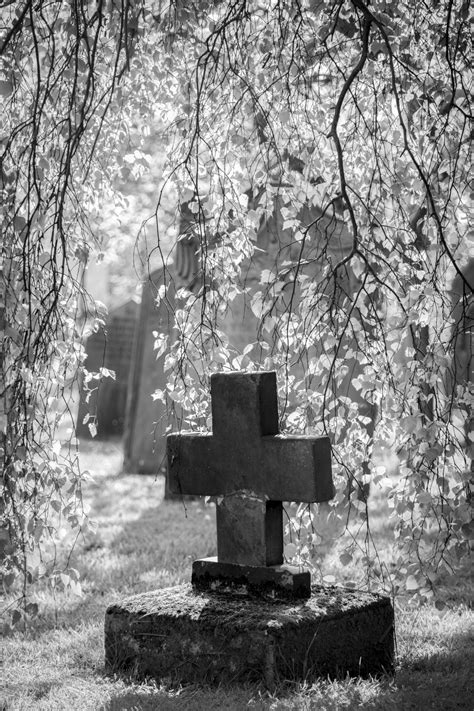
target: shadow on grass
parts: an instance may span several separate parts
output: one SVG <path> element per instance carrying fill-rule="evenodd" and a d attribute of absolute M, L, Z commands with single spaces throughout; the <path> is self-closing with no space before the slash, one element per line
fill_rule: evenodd
<path fill-rule="evenodd" d="M 401 708 L 409 710 L 430 708 L 447 710 L 454 709 L 472 709 L 474 697 L 474 677 L 472 673 L 474 666 L 474 626 L 461 632 L 450 635 L 445 647 L 430 654 L 417 654 L 416 649 L 406 654 L 396 675 L 397 699 Z"/>
<path fill-rule="evenodd" d="M 85 546 L 87 556 L 84 560 L 84 575 L 94 579 L 95 584 L 111 593 L 122 596 L 143 592 L 150 589 L 171 586 L 190 579 L 192 560 L 213 553 L 215 546 L 214 513 L 212 509 L 207 510 L 202 503 L 198 501 L 187 504 L 186 510 L 181 502 L 163 500 L 158 505 L 144 509 L 137 518 L 124 522 L 108 541 L 102 541 L 93 537 Z M 96 559 L 107 558 L 106 565 L 87 564 L 96 545 Z"/>
<path fill-rule="evenodd" d="M 43 604 L 41 617 L 36 619 L 34 625 L 35 634 L 58 628 L 75 628 L 83 622 L 102 622 L 106 607 L 118 599 L 150 590 L 173 586 L 190 580 L 192 560 L 214 554 L 215 540 L 214 510 L 200 501 L 186 502 L 186 511 L 181 501 L 162 500 L 162 492 L 158 483 L 156 494 L 152 485 L 155 478 L 142 476 L 137 486 L 143 486 L 145 500 L 160 502 L 146 508 L 131 501 L 128 489 L 121 490 L 127 478 L 118 476 L 114 480 L 113 491 L 102 482 L 95 486 L 92 495 L 92 518 L 102 515 L 106 519 L 96 533 L 90 532 L 80 539 L 70 560 L 70 566 L 79 571 L 82 584 L 82 596 L 58 594 L 48 604 Z M 140 493 L 134 492 L 135 499 L 140 499 Z M 115 513 L 108 519 L 111 510 Z"/>
<path fill-rule="evenodd" d="M 128 711 L 132 710 L 157 711 L 198 711 L 221 711 L 226 709 L 236 711 L 248 707 L 257 711 L 269 708 L 269 703 L 264 701 L 258 701 L 254 698 L 259 694 L 257 688 L 222 687 L 215 689 L 211 689 L 191 687 L 185 687 L 177 691 L 164 690 L 126 692 L 118 694 L 102 707 L 101 711 Z"/>

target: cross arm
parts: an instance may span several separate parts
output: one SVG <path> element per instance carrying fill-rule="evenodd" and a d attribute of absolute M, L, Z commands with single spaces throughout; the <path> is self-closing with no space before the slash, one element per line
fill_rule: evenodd
<path fill-rule="evenodd" d="M 222 496 L 241 490 L 248 490 L 274 501 L 320 502 L 330 500 L 334 495 L 331 467 L 330 442 L 327 437 L 318 438 L 301 436 L 290 437 L 282 435 L 262 437 L 252 443 L 236 438 L 230 451 L 228 442 L 224 444 L 209 434 L 181 433 L 168 435 L 167 440 L 169 489 L 173 493 Z"/>
<path fill-rule="evenodd" d="M 270 499 L 285 501 L 306 502 L 323 502 L 331 500 L 335 493 L 332 477 L 331 456 L 331 445 L 328 437 L 296 436 L 277 435 L 273 437 L 262 437 L 265 464 L 263 470 L 267 484 L 267 494 Z"/>
<path fill-rule="evenodd" d="M 167 452 L 168 486 L 171 493 L 187 495 L 215 495 L 222 493 L 219 489 L 218 473 L 213 463 L 213 438 L 211 434 L 201 434 L 193 432 L 184 432 L 177 434 L 167 434 Z"/>

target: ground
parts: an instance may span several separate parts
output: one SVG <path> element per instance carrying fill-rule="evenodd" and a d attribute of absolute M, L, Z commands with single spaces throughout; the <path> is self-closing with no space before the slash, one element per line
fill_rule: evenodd
<path fill-rule="evenodd" d="M 343 709 L 384 709 L 423 711 L 427 709 L 472 709 L 474 694 L 474 620 L 469 571 L 445 582 L 440 596 L 448 603 L 442 611 L 431 605 L 413 608 L 402 598 L 395 600 L 397 639 L 397 670 L 395 678 L 323 680 L 312 686 L 281 687 L 271 695 L 262 687 L 205 688 L 196 685 L 173 689 L 164 679 L 161 686 L 106 675 L 104 669 L 103 634 L 104 613 L 108 604 L 126 595 L 184 582 L 189 579 L 192 559 L 215 553 L 214 509 L 201 502 L 163 501 L 163 481 L 159 478 L 121 473 L 122 453 L 119 442 L 83 442 L 82 463 L 95 477 L 85 493 L 100 527 L 96 533 L 90 533 L 77 543 L 71 563 L 80 571 L 82 578 L 82 596 L 39 590 L 37 597 L 41 613 L 27 632 L 17 632 L 4 639 L 0 707 L 3 711 L 38 710 L 112 711 L 142 709 L 179 710 L 224 709 L 283 710 L 290 709 L 328 711 Z M 384 516 L 380 515 L 376 526 L 386 557 L 390 556 L 389 537 L 384 535 Z M 337 568 L 336 556 L 327 555 L 326 569 L 341 579 L 351 573 Z"/>

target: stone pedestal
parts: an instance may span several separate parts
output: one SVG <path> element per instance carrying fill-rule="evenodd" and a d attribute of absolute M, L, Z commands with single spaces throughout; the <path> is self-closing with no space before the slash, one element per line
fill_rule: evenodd
<path fill-rule="evenodd" d="M 252 566 L 218 562 L 217 557 L 211 557 L 194 561 L 192 569 L 192 584 L 194 589 L 203 592 L 215 592 L 236 594 L 241 597 L 245 595 L 253 595 L 273 601 L 277 599 L 282 600 L 291 600 L 311 597 L 311 577 L 309 571 L 301 571 L 296 567 L 288 565 L 264 566 Z"/>
<path fill-rule="evenodd" d="M 393 671 L 394 639 L 394 615 L 390 600 L 377 595 L 338 588 L 313 586 L 310 599 L 295 601 L 271 601 L 260 598 L 196 591 L 188 584 L 131 597 L 108 608 L 105 623 L 105 641 L 106 663 L 109 670 L 131 673 L 138 678 L 151 678 L 181 683 L 222 683 L 249 681 L 263 682 L 269 689 L 288 681 L 313 681 L 317 676 L 374 675 Z"/>

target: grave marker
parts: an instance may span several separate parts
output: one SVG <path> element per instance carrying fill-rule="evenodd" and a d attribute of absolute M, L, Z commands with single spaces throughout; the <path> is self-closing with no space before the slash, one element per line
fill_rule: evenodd
<path fill-rule="evenodd" d="M 85 391 L 81 392 L 76 429 L 76 434 L 81 437 L 91 437 L 87 422 L 83 423 L 86 413 L 97 416 L 97 439 L 123 434 L 127 395 L 138 306 L 135 301 L 130 300 L 109 312 L 105 328 L 91 335 L 88 339 L 86 345 L 87 358 L 85 364 L 88 371 L 98 372 L 102 366 L 115 372 L 115 380 L 106 377 L 100 381 L 98 389 L 93 392 L 88 403 L 85 402 Z M 94 381 L 92 386 L 97 388 L 97 381 Z"/>
<path fill-rule="evenodd" d="M 305 274 L 315 280 L 320 280 L 325 264 L 341 262 L 353 247 L 352 235 L 341 212 L 324 210 L 317 206 L 306 205 L 298 216 L 313 236 L 305 245 L 304 255 L 299 255 L 301 244 L 294 239 L 293 230 L 284 227 L 282 196 L 275 196 L 273 213 L 261 223 L 257 236 L 257 249 L 248 264 L 242 267 L 246 289 L 234 298 L 231 305 L 224 315 L 217 314 L 216 327 L 224 332 L 236 353 L 242 353 L 246 346 L 257 340 L 260 325 L 251 308 L 252 293 L 257 290 L 263 270 L 279 269 L 287 261 L 294 262 L 302 256 L 305 263 Z M 138 338 L 137 356 L 133 361 L 133 385 L 127 409 L 125 443 L 125 467 L 129 472 L 156 473 L 165 461 L 165 431 L 171 420 L 161 403 L 151 399 L 150 395 L 156 388 L 165 389 L 167 377 L 163 370 L 164 357 L 157 363 L 153 353 L 153 329 L 172 334 L 173 314 L 162 301 L 159 309 L 155 309 L 154 300 L 158 286 L 163 283 L 164 270 L 156 270 L 144 284 Z M 198 292 L 202 285 L 200 228 L 196 214 L 189 209 L 189 202 L 181 205 L 179 232 L 172 263 L 166 266 L 166 282 Z M 360 365 L 357 359 L 347 360 L 348 374 L 337 387 L 338 394 L 349 397 L 358 404 L 360 413 L 367 417 L 365 428 L 370 440 L 374 430 L 376 410 L 351 384 L 360 372 Z M 338 294 L 357 293 L 359 286 L 356 278 L 348 266 L 343 270 L 339 270 Z M 213 249 L 219 238 L 210 236 L 209 249 Z M 303 375 L 297 365 L 291 372 Z M 343 439 L 345 432 L 339 431 L 338 436 Z"/>
<path fill-rule="evenodd" d="M 331 471 L 330 444 L 328 437 L 295 436 L 279 435 L 276 372 L 236 373 L 216 373 L 211 376 L 212 434 L 183 433 L 167 435 L 169 486 L 172 493 L 218 496 L 216 514 L 217 532 L 217 559 L 204 559 L 193 563 L 193 583 L 197 588 L 246 586 L 253 590 L 264 588 L 268 593 L 310 596 L 310 575 L 283 566 L 283 501 L 321 502 L 330 500 L 334 494 Z M 258 566 L 261 570 L 248 570 L 248 566 Z"/>
<path fill-rule="evenodd" d="M 168 422 L 168 415 L 165 405 L 159 400 L 153 400 L 151 394 L 158 389 L 166 390 L 167 375 L 164 371 L 165 356 L 156 357 L 154 332 L 171 333 L 172 314 L 170 308 L 174 298 L 174 291 L 171 285 L 168 289 L 166 299 L 157 302 L 158 289 L 165 282 L 165 270 L 157 269 L 148 276 L 142 287 L 142 297 L 135 335 L 124 431 L 124 471 L 156 475 L 165 465 L 166 446 L 165 433 Z"/>
<path fill-rule="evenodd" d="M 270 690 L 280 681 L 312 682 L 317 676 L 366 675 L 393 671 L 394 635 L 393 608 L 388 598 L 366 592 L 313 585 L 308 598 L 309 575 L 278 565 L 282 558 L 281 500 L 326 501 L 333 495 L 329 444 L 325 438 L 279 436 L 275 372 L 215 374 L 211 379 L 213 434 L 182 433 L 167 436 L 170 488 L 185 493 L 209 493 L 223 498 L 217 502 L 218 559 L 196 561 L 193 566 L 193 586 L 186 584 L 129 597 L 108 607 L 105 623 L 106 664 L 110 671 L 132 672 L 138 678 L 166 679 L 181 683 L 263 682 Z"/>

